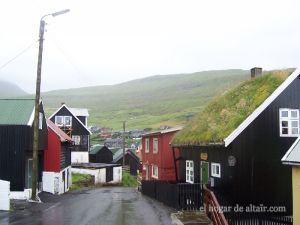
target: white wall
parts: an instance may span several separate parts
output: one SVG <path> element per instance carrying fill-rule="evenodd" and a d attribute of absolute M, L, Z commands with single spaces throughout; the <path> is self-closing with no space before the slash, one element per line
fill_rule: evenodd
<path fill-rule="evenodd" d="M 8 210 L 6 211 L 10 210 L 10 201 L 9 197 L 10 193 L 10 182 L 6 181 L 0 180 L 0 210 Z"/>
<path fill-rule="evenodd" d="M 88 163 L 89 161 L 89 153 L 87 152 L 71 152 L 71 163 Z"/>
<path fill-rule="evenodd" d="M 71 186 L 71 181 L 72 177 L 71 172 L 71 167 L 68 167 L 58 173 L 52 172 L 48 172 L 44 171 L 43 174 L 43 191 L 48 192 L 54 194 L 63 194 L 63 193 L 68 191 L 70 186 Z M 68 176 L 68 172 L 69 174 L 69 186 L 67 182 Z M 63 179 L 63 172 L 65 172 L 65 179 Z"/>
<path fill-rule="evenodd" d="M 31 193 L 32 193 L 31 189 L 26 189 L 23 191 L 11 191 L 10 194 L 10 199 L 26 200 L 30 199 L 31 197 Z M 37 192 L 38 194 L 38 189 Z"/>
<path fill-rule="evenodd" d="M 122 167 L 120 166 L 118 167 L 114 167 L 113 170 L 113 179 L 112 183 L 121 183 L 122 181 Z"/>

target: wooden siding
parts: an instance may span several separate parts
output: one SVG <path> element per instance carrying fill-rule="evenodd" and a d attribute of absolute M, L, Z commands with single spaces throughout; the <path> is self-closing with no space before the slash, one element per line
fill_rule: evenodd
<path fill-rule="evenodd" d="M 62 170 L 71 165 L 71 148 L 68 143 L 62 143 L 61 147 L 60 158 L 60 170 Z"/>
<path fill-rule="evenodd" d="M 105 145 L 103 148 L 102 146 L 102 150 L 101 148 L 96 154 L 90 154 L 89 156 L 90 162 L 95 163 L 112 163 L 113 159 L 113 154 Z"/>
<path fill-rule="evenodd" d="M 29 126 L 0 126 L 0 149 L 1 153 L 0 162 L 0 179 L 10 181 L 10 186 L 12 191 L 23 191 L 25 186 L 25 152 L 29 151 L 31 139 L 30 128 Z"/>

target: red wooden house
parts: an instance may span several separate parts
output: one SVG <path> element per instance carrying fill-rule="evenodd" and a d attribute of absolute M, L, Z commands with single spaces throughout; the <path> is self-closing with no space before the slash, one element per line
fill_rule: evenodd
<path fill-rule="evenodd" d="M 142 136 L 142 161 L 143 167 L 142 176 L 143 180 L 155 180 L 172 181 L 176 181 L 176 173 L 174 163 L 173 154 L 173 150 L 170 143 L 172 139 L 176 132 L 182 128 L 171 128 L 173 129 L 168 129 L 155 132 L 148 133 Z M 178 158 L 178 151 L 175 151 L 175 157 Z"/>
<path fill-rule="evenodd" d="M 71 153 L 72 139 L 50 120 L 48 118 L 47 122 L 48 128 L 48 148 L 44 154 L 44 161 L 43 184 L 43 191 L 49 192 L 53 194 L 61 194 L 69 190 L 71 183 Z"/>

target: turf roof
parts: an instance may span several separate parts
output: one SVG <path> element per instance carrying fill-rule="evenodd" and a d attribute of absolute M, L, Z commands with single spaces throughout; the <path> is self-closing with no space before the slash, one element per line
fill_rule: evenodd
<path fill-rule="evenodd" d="M 201 113 L 200 113 L 184 127 L 181 131 L 177 133 L 172 141 L 172 145 L 190 145 L 194 146 L 203 145 L 214 143 L 223 143 L 223 140 L 243 122 L 251 113 L 269 97 L 286 78 L 291 74 L 292 70 L 283 70 L 281 71 L 272 71 L 267 73 L 262 76 L 244 82 L 220 96 L 216 98 L 207 105 Z"/>

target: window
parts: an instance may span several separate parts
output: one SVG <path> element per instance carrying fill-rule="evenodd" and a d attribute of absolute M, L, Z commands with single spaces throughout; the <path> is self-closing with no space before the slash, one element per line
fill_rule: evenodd
<path fill-rule="evenodd" d="M 43 128 L 43 113 L 39 112 L 39 129 L 42 130 Z"/>
<path fill-rule="evenodd" d="M 152 168 L 152 177 L 157 178 L 158 178 L 158 167 L 155 165 L 153 165 Z"/>
<path fill-rule="evenodd" d="M 190 183 L 194 183 L 194 165 L 193 161 L 187 160 L 186 163 L 186 182 Z"/>
<path fill-rule="evenodd" d="M 74 145 L 80 145 L 80 141 L 81 139 L 79 135 L 73 135 L 72 138 L 73 143 L 74 141 Z"/>
<path fill-rule="evenodd" d="M 211 163 L 211 176 L 220 178 L 221 176 L 221 165 L 218 163 Z"/>
<path fill-rule="evenodd" d="M 280 136 L 284 137 L 285 136 L 289 136 L 287 137 L 295 136 L 293 137 L 299 136 L 299 110 L 293 109 L 280 109 Z"/>
<path fill-rule="evenodd" d="M 55 124 L 60 127 L 64 126 L 65 127 L 71 127 L 72 125 L 72 117 L 70 116 L 55 116 Z"/>
<path fill-rule="evenodd" d="M 149 138 L 145 139 L 145 153 L 148 153 L 149 151 L 149 139 L 147 139 Z"/>
<path fill-rule="evenodd" d="M 58 126 L 63 126 L 64 122 L 64 120 L 63 116 L 55 116 L 55 124 Z"/>
<path fill-rule="evenodd" d="M 158 153 L 158 140 L 159 139 L 155 138 L 153 140 L 153 153 Z"/>

